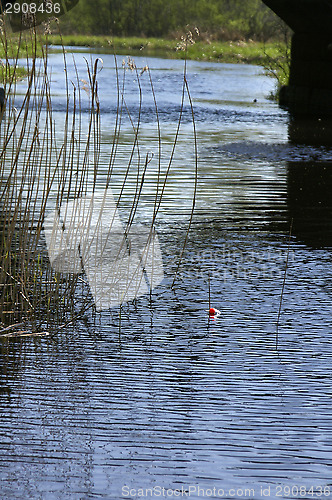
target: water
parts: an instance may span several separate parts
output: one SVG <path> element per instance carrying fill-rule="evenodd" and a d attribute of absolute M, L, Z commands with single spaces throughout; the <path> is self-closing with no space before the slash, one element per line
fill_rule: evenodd
<path fill-rule="evenodd" d="M 50 337 L 1 340 L 1 497 L 5 499 L 63 499 L 164 497 L 203 498 L 327 498 L 332 494 L 331 327 L 331 155 L 328 149 L 297 146 L 288 143 L 288 114 L 266 98 L 274 84 L 259 67 L 189 62 L 188 79 L 194 104 L 199 147 L 199 182 L 194 220 L 175 288 L 170 288 L 183 242 L 191 207 L 194 180 L 191 113 L 187 100 L 179 142 L 158 224 L 166 278 L 153 294 L 123 306 L 119 331 L 119 308 L 97 314 L 90 310 L 75 324 Z M 181 102 L 182 61 L 149 60 L 159 107 L 166 158 L 174 134 Z M 103 54 L 104 68 L 100 74 L 103 146 L 101 158 L 107 163 L 115 111 L 114 60 Z M 151 96 L 143 100 L 141 142 L 143 151 L 157 151 L 155 116 Z M 62 64 L 60 55 L 51 56 L 54 85 L 54 118 L 61 121 L 64 110 Z M 277 315 L 288 249 L 288 266 L 279 330 L 279 351 L 275 350 Z M 126 159 L 131 125 L 124 121 L 118 158 L 119 166 Z M 127 94 L 133 117 L 138 115 L 136 86 L 133 75 L 129 74 Z M 212 304 L 223 312 L 220 317 L 208 320 L 208 276 L 210 275 Z M 137 217 L 148 220 L 150 203 L 148 189 Z M 79 71 L 84 71 L 83 57 L 76 55 Z M 155 179 L 155 165 L 151 164 L 151 187 Z M 291 219 L 294 223 L 289 248 L 288 243 Z M 137 65 L 144 66 L 147 61 L 136 58 Z"/>

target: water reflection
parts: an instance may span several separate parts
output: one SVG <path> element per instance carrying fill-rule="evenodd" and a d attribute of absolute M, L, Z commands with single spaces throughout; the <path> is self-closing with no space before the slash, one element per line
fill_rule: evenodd
<path fill-rule="evenodd" d="M 289 122 L 288 133 L 290 142 L 294 144 L 320 146 L 325 146 L 332 147 L 332 120 L 328 118 L 321 118 L 291 117 Z"/>
<path fill-rule="evenodd" d="M 231 217 L 233 223 L 240 214 L 240 222 L 243 227 L 246 213 L 253 227 L 256 220 L 257 225 L 263 227 L 266 223 L 274 231 L 287 232 L 293 218 L 293 234 L 303 243 L 315 248 L 330 247 L 332 243 L 332 203 L 331 199 L 332 179 L 332 151 L 326 147 L 303 146 L 286 143 L 282 144 L 268 144 L 255 141 L 230 143 L 217 149 L 221 155 L 226 156 L 228 165 L 232 167 L 231 174 L 226 168 L 223 195 L 229 184 L 234 184 L 235 178 L 238 184 L 232 188 L 233 200 L 227 200 L 223 215 L 225 219 L 231 207 L 235 209 Z M 241 203 L 237 202 L 234 195 L 238 190 Z M 209 189 L 209 193 L 213 193 L 213 189 Z"/>
<path fill-rule="evenodd" d="M 332 246 L 332 161 L 328 162 L 302 161 L 298 162 L 290 161 L 287 164 L 287 201 L 289 220 L 293 219 L 293 234 L 303 242 L 315 248 L 328 247 Z"/>
<path fill-rule="evenodd" d="M 331 187 L 329 153 L 326 149 L 287 145 L 287 115 L 264 97 L 271 85 L 259 68 L 195 63 L 189 65 L 192 94 L 197 103 L 200 164 L 197 210 L 175 289 L 170 288 L 185 236 L 191 204 L 192 184 L 191 157 L 187 149 L 193 138 L 185 123 L 161 214 L 159 231 L 166 278 L 150 296 L 144 296 L 122 307 L 120 331 L 119 308 L 96 313 L 91 308 L 73 325 L 58 330 L 55 335 L 46 338 L 13 340 L 2 346 L 2 382 L 13 391 L 3 406 L 4 418 L 0 419 L 0 486 L 2 498 L 101 498 L 119 500 L 123 486 L 179 488 L 197 484 L 202 488 L 254 488 L 253 499 L 261 500 L 260 487 L 283 485 L 325 486 L 331 484 L 331 352 L 331 308 L 332 286 L 330 251 L 313 248 L 331 215 L 328 194 Z M 156 90 L 163 116 L 163 137 L 173 134 L 175 80 L 180 78 L 183 63 L 175 62 L 172 73 L 168 69 L 170 61 L 156 60 Z M 287 251 L 290 218 L 294 218 L 294 232 L 280 325 L 280 353 L 275 352 L 275 327 Z M 105 57 L 100 90 L 112 110 L 114 95 L 108 75 L 112 60 Z M 114 112 L 102 114 L 105 139 L 102 146 L 106 165 Z M 210 273 L 212 305 L 223 313 L 213 323 L 208 320 L 208 277 Z M 60 79 L 62 57 L 54 56 L 54 75 Z M 121 136 L 119 178 L 127 156 Z M 142 147 L 151 148 L 151 133 L 142 136 Z M 148 201 L 139 215 L 145 219 L 149 206 Z M 53 118 L 61 118 L 61 105 Z M 248 106 L 256 97 L 258 106 Z M 63 100 L 59 83 L 58 100 Z M 149 121 L 149 111 L 141 124 Z"/>
<path fill-rule="evenodd" d="M 19 374 L 24 367 L 24 348 L 21 341 L 11 340 L 4 338 L 0 339 L 0 394 L 10 394 L 15 380 L 19 375 Z"/>

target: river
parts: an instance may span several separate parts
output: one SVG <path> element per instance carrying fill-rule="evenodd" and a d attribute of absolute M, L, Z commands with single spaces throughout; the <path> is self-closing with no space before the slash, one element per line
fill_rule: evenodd
<path fill-rule="evenodd" d="M 188 97 L 185 102 L 177 147 L 157 225 L 165 278 L 149 295 L 123 305 L 120 332 L 118 308 L 97 313 L 89 311 L 78 321 L 50 337 L 1 340 L 0 496 L 4 499 L 108 499 L 149 497 L 186 498 L 311 498 L 332 496 L 332 442 L 331 307 L 332 285 L 331 254 L 331 151 L 288 143 L 289 114 L 268 98 L 275 85 L 261 67 L 188 61 L 187 77 L 194 108 L 198 147 L 198 182 L 194 217 L 175 286 L 171 288 L 191 212 L 195 178 L 195 164 L 192 116 Z M 150 58 L 149 64 L 158 106 L 165 159 L 169 156 L 181 107 L 183 61 Z M 116 111 L 116 86 L 113 55 L 95 54 L 104 60 L 98 77 L 101 115 L 101 173 L 109 158 Z M 143 89 L 140 135 L 142 156 L 158 152 L 155 110 L 147 72 L 141 78 Z M 63 88 L 63 55 L 51 54 L 54 121 L 62 119 L 66 106 Z M 123 121 L 117 160 L 118 172 L 126 161 L 133 132 L 129 119 Z M 134 72 L 126 76 L 127 105 L 134 120 L 138 117 L 137 83 Z M 143 193 L 137 220 L 148 220 L 151 186 Z M 222 312 L 219 317 L 209 318 L 207 310 L 210 280 L 211 304 Z M 285 283 L 279 325 L 278 351 L 276 347 L 276 325 L 284 277 Z M 84 52 L 75 54 L 78 72 L 84 76 L 85 69 Z M 140 69 L 147 63 L 143 56 L 134 59 Z M 112 187 L 115 194 L 120 188 L 115 175 Z M 151 170 L 150 180 L 153 185 L 157 171 Z"/>

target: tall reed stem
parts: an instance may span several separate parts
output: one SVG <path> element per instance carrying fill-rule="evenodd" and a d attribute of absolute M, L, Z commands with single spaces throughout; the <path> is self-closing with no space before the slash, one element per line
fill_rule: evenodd
<path fill-rule="evenodd" d="M 283 298 L 286 281 L 287 272 L 288 268 L 289 256 L 291 237 L 293 224 L 293 219 L 292 217 L 291 221 L 289 233 L 288 244 L 286 258 L 284 274 L 283 282 L 281 291 L 279 307 L 276 325 L 276 343 L 275 347 L 277 351 L 278 350 L 279 330 L 279 323 L 281 312 Z"/>

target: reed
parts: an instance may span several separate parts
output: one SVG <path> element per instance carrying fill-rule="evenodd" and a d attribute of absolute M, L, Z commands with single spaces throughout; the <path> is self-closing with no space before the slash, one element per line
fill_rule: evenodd
<path fill-rule="evenodd" d="M 288 268 L 289 258 L 290 246 L 292 233 L 293 221 L 293 217 L 291 220 L 289 234 L 287 249 L 285 264 L 284 275 L 281 291 L 277 318 L 276 325 L 276 338 L 275 349 L 278 350 L 279 334 L 279 325 L 282 307 L 282 305 L 284 293 Z"/>
<path fill-rule="evenodd" d="M 0 177 L 1 192 L 0 199 L 1 232 L 0 251 L 1 292 L 0 299 L 1 322 L 6 325 L 20 321 L 33 321 L 38 322 L 54 308 L 54 301 L 58 304 L 62 303 L 66 296 L 63 291 L 68 284 L 61 280 L 49 269 L 42 234 L 43 222 L 49 198 L 56 181 L 66 166 L 61 163 L 62 155 L 57 154 L 58 149 L 55 140 L 54 122 L 52 112 L 50 86 L 47 70 L 47 52 L 43 51 L 39 59 L 40 47 L 36 32 L 30 31 L 26 36 L 30 37 L 25 59 L 27 77 L 24 95 L 17 89 L 18 50 L 14 63 L 10 64 L 13 51 L 10 35 L 5 32 L 1 35 L 2 47 L 5 53 L 5 111 L 1 124 Z M 62 196 L 66 192 L 62 189 Z"/>
<path fill-rule="evenodd" d="M 84 271 L 58 272 L 51 264 L 47 251 L 44 233 L 45 219 L 50 208 L 60 215 L 61 207 L 98 190 L 108 188 L 120 171 L 122 178 L 116 203 L 117 209 L 123 200 L 132 192 L 125 223 L 125 238 L 128 234 L 136 216 L 146 178 L 146 173 L 152 161 L 157 172 L 153 212 L 150 220 L 149 241 L 153 241 L 154 229 L 168 180 L 177 143 L 182 114 L 181 108 L 178 126 L 169 160 L 162 166 L 162 144 L 157 102 L 149 68 L 138 69 L 131 58 L 120 69 L 114 55 L 117 91 L 117 108 L 110 157 L 105 171 L 105 161 L 101 162 L 102 144 L 100 101 L 98 89 L 98 75 L 103 66 L 100 59 L 86 61 L 86 79 L 82 87 L 82 79 L 75 65 L 75 77 L 70 79 L 66 52 L 62 46 L 65 75 L 65 112 L 61 118 L 54 116 L 48 65 L 48 44 L 42 45 L 35 31 L 30 30 L 28 47 L 25 56 L 27 77 L 23 95 L 16 78 L 21 48 L 12 64 L 13 49 L 8 41 L 10 37 L 4 32 L 0 39 L 5 56 L 4 74 L 6 102 L 0 128 L 0 219 L 1 223 L 0 246 L 0 325 L 5 333 L 8 326 L 12 329 L 17 325 L 37 331 L 48 329 L 61 329 L 95 307 Z M 142 110 L 142 91 L 141 80 L 144 74 L 148 75 L 155 108 L 156 126 L 157 158 L 141 153 L 140 134 Z M 117 155 L 121 142 L 121 128 L 125 115 L 130 121 L 132 132 L 132 144 L 128 150 L 127 165 L 118 171 Z M 138 114 L 135 120 L 131 115 L 126 101 L 125 88 L 127 71 L 133 71 L 137 82 L 138 98 Z M 82 88 L 90 98 L 88 111 L 82 111 Z M 195 138 L 194 195 L 195 199 L 197 180 L 197 146 Z M 195 133 L 194 117 L 187 80 L 184 72 L 183 93 L 189 95 Z M 119 257 L 123 251 L 122 243 L 118 249 Z M 132 191 L 132 178 L 136 185 Z M 119 332 L 121 327 L 121 316 L 119 322 Z"/>

